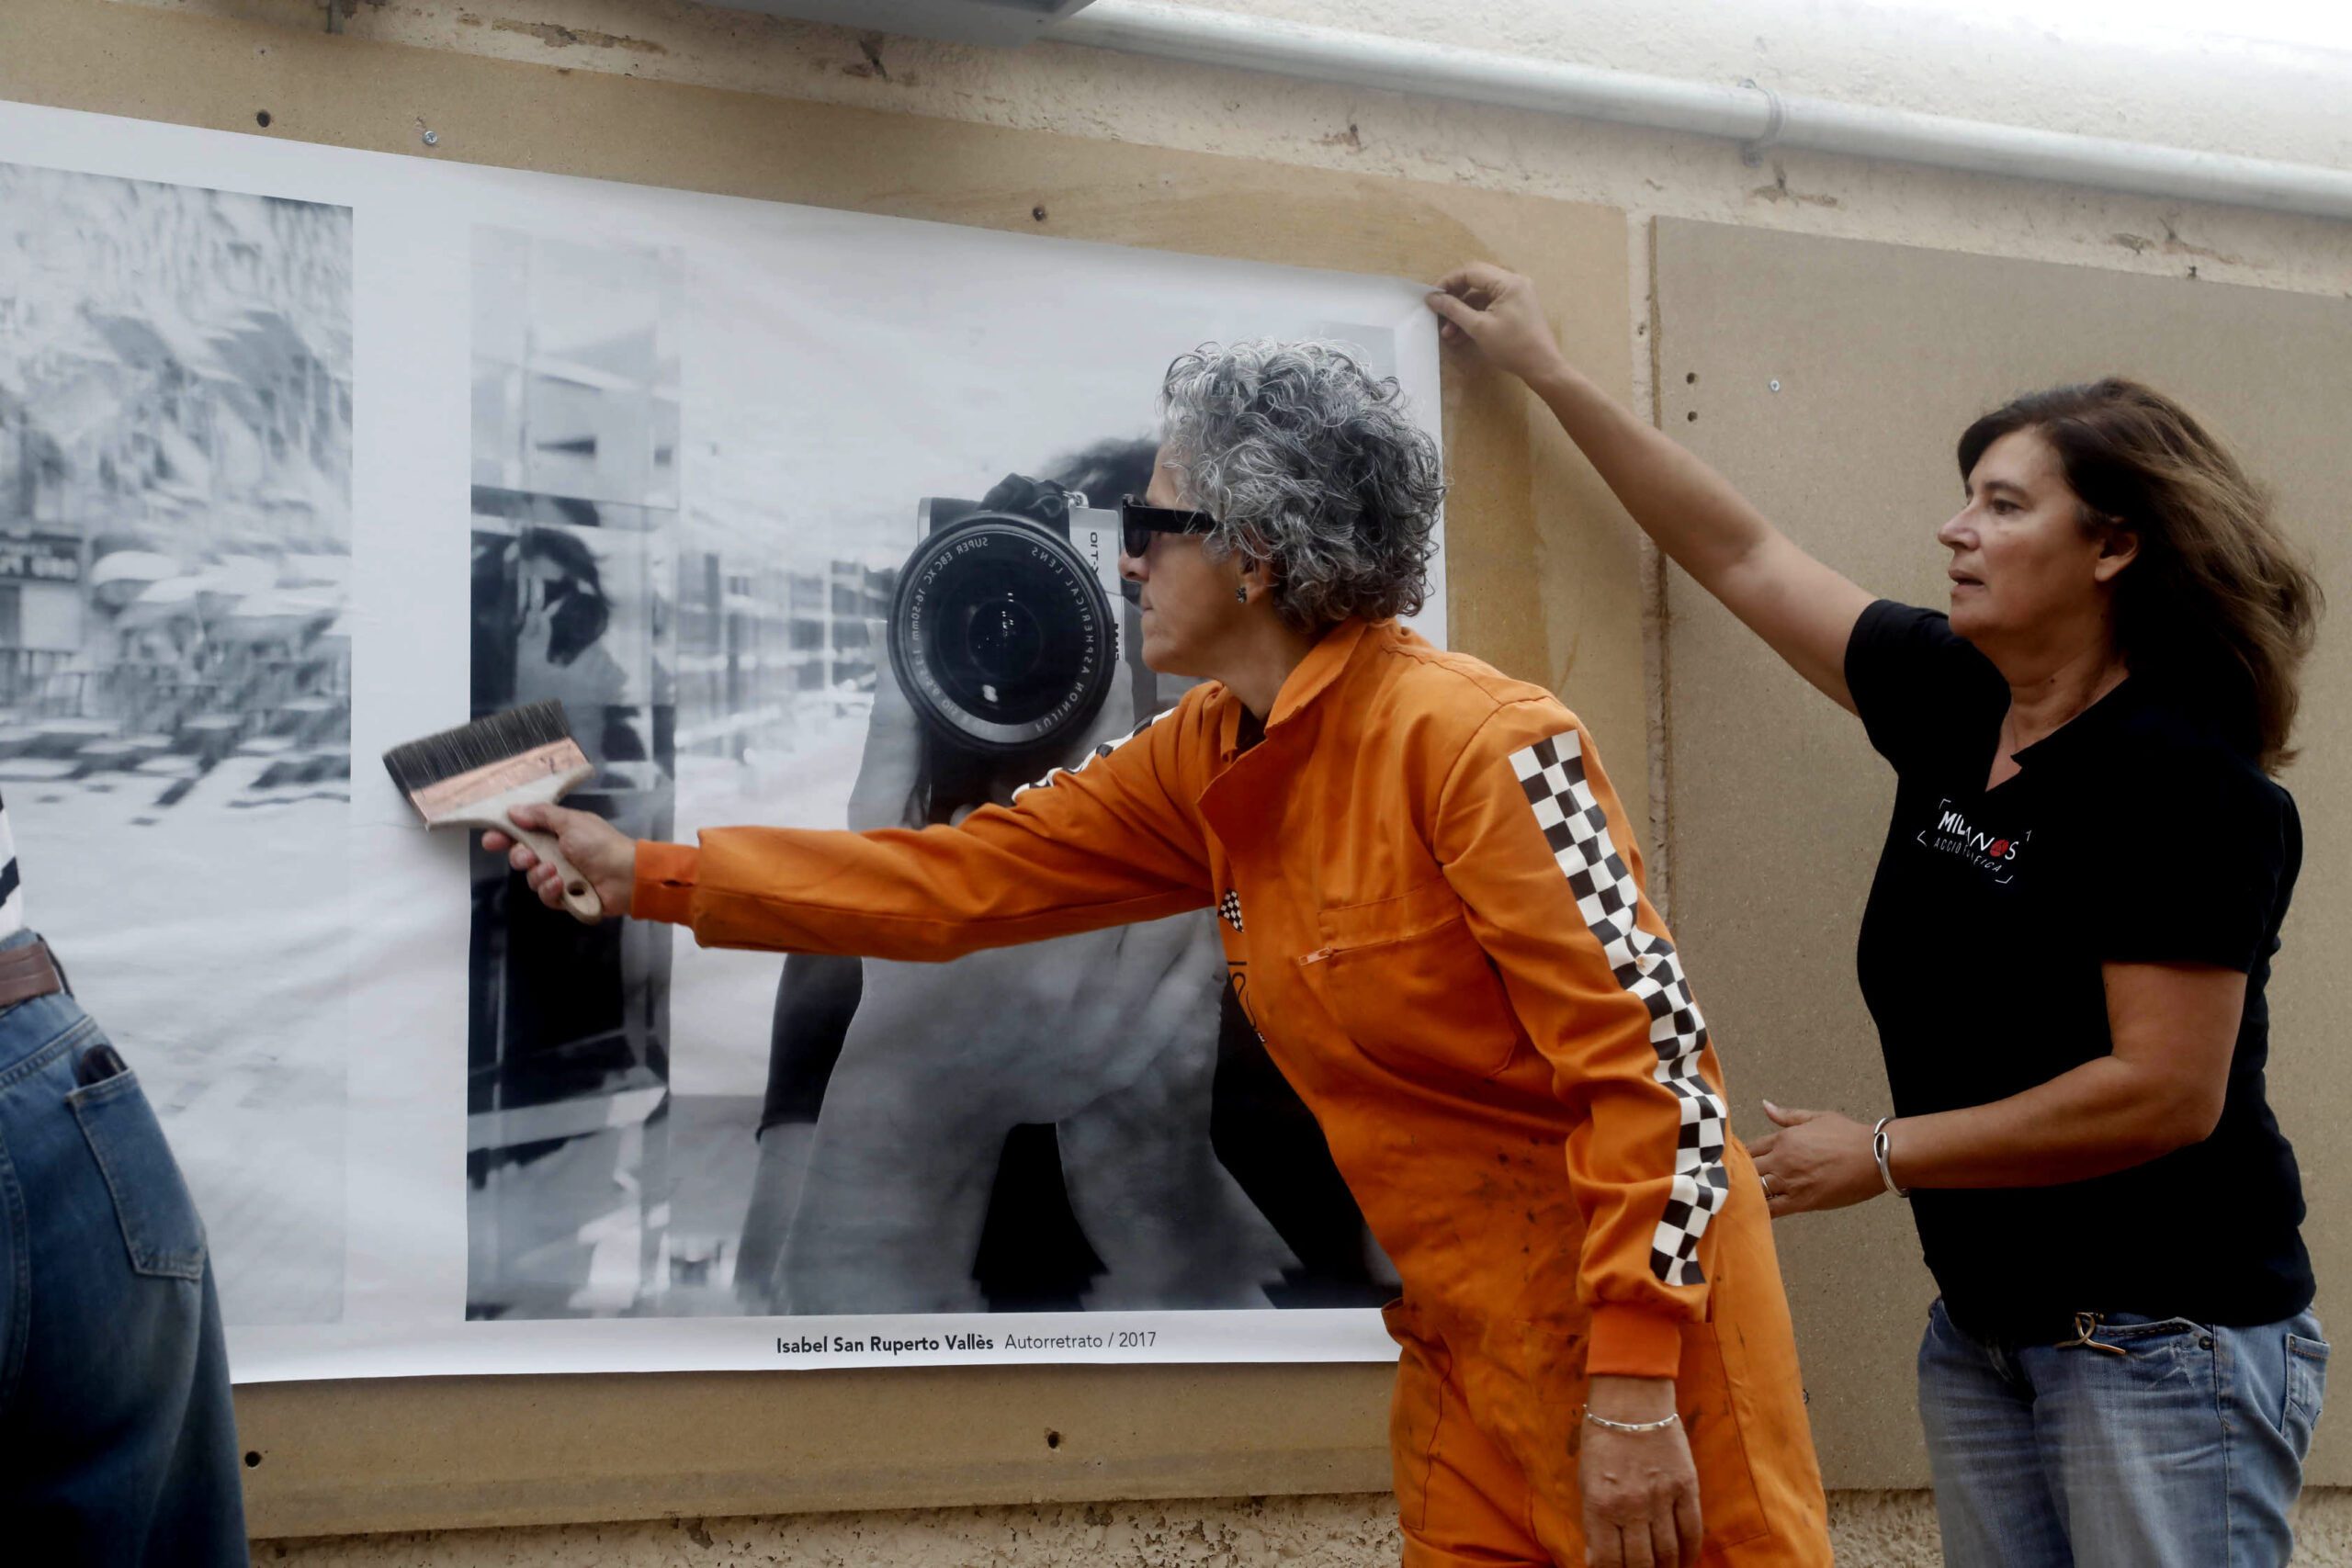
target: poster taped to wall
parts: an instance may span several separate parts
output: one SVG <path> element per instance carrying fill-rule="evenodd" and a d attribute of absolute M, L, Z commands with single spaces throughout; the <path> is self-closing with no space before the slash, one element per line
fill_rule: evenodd
<path fill-rule="evenodd" d="M 1199 343 L 1308 337 L 1345 344 L 1438 430 L 1437 341 L 1418 285 L 559 177 L 0 104 L 0 779 L 17 837 L 28 910 L 153 1100 L 205 1214 L 238 1379 L 1091 1360 L 1387 1359 L 1376 1307 L 1395 1287 L 1307 1113 L 1230 1005 L 1208 913 L 924 966 L 707 950 L 663 925 L 579 926 L 537 906 L 480 845 L 425 831 L 375 761 L 387 746 L 521 703 L 560 699 L 597 774 L 572 801 L 656 840 L 737 823 L 841 828 L 945 823 L 1176 702 L 1183 686 L 1136 660 L 1107 509 L 1149 482 L 1159 374 Z M 1020 605 L 1019 670 L 965 679 L 898 592 L 911 575 Z M 978 528 L 1051 556 L 1086 588 L 1076 609 L 967 570 L 933 541 Z M 1119 648 L 1101 702 L 1069 704 L 1071 615 L 1097 616 Z M 958 744 L 956 704 L 1035 736 L 1011 763 Z M 1444 638 L 1442 578 L 1419 630 Z"/>

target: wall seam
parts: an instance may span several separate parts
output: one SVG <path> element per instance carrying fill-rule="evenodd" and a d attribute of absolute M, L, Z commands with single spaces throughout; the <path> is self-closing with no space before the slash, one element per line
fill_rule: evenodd
<path fill-rule="evenodd" d="M 1666 590 L 1668 563 L 1648 534 L 1641 534 L 1638 543 L 1648 803 L 1648 836 L 1651 847 L 1646 891 L 1661 919 L 1672 926 L 1672 865 L 1670 655 Z M 1630 314 L 1634 325 L 1631 351 L 1634 408 L 1645 412 L 1653 425 L 1662 428 L 1660 392 L 1663 372 L 1658 357 L 1659 333 L 1656 274 L 1655 214 L 1638 209 L 1627 213 L 1628 276 L 1634 294 Z"/>

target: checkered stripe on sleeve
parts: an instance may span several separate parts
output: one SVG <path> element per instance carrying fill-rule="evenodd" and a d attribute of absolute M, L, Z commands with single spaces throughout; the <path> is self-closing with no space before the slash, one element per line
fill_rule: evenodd
<path fill-rule="evenodd" d="M 1628 866 L 1613 847 L 1606 818 L 1587 781 L 1578 732 L 1571 730 L 1512 754 L 1510 761 L 1589 931 L 1601 944 L 1618 984 L 1645 1006 L 1651 1019 L 1650 1040 L 1660 1059 L 1653 1076 L 1679 1101 L 1681 1119 L 1671 1191 L 1653 1240 L 1652 1270 L 1668 1286 L 1705 1283 L 1695 1252 L 1711 1217 L 1723 1208 L 1728 1193 L 1726 1107 L 1699 1072 L 1699 1059 L 1708 1042 L 1707 1029 L 1670 942 L 1639 930 L 1635 922 L 1639 897 Z"/>

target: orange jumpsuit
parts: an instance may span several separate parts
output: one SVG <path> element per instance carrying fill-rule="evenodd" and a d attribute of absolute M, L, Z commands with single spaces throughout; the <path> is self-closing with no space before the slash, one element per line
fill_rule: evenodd
<path fill-rule="evenodd" d="M 1216 907 L 1233 982 L 1276 1062 L 1320 1121 L 1335 1159 L 1405 1287 L 1385 1316 L 1402 1349 L 1391 1437 L 1408 1564 L 1584 1563 L 1576 1466 L 1587 1373 L 1673 1376 L 1700 1478 L 1708 1565 L 1829 1564 L 1826 1512 L 1765 1203 L 1752 1163 L 1728 1131 L 1719 1067 L 1668 935 L 1642 893 L 1635 840 L 1579 722 L 1549 694 L 1385 623 L 1336 626 L 1286 681 L 1258 746 L 1240 748 L 1241 704 L 1209 683 L 1131 738 L 952 828 L 856 833 L 745 828 L 705 832 L 699 848 L 646 842 L 638 849 L 634 913 L 690 925 L 702 944 L 927 960 Z"/>

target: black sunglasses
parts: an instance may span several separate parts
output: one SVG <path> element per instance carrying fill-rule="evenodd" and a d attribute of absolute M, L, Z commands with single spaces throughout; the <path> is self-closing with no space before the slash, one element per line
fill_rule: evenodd
<path fill-rule="evenodd" d="M 1198 535 L 1211 533 L 1217 525 L 1217 520 L 1204 512 L 1151 505 L 1130 494 L 1122 498 L 1119 507 L 1123 549 L 1127 557 L 1140 558 L 1148 552 L 1152 533 L 1168 533 Z"/>

